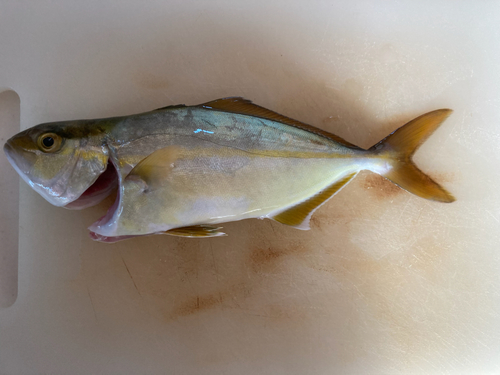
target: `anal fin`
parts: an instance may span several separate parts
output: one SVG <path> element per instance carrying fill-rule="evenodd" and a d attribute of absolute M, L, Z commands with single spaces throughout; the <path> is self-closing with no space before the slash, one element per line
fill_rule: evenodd
<path fill-rule="evenodd" d="M 317 194 L 306 200 L 284 211 L 273 217 L 274 220 L 286 225 L 293 226 L 302 229 L 309 229 L 309 220 L 313 213 L 317 209 L 345 186 L 357 173 L 352 173 L 337 181 Z"/>
<path fill-rule="evenodd" d="M 195 226 L 191 226 L 176 228 L 166 231 L 165 234 L 176 236 L 191 238 L 204 238 L 211 237 L 226 236 L 227 234 L 219 230 L 223 227 L 218 227 L 207 225 L 197 225 Z"/>

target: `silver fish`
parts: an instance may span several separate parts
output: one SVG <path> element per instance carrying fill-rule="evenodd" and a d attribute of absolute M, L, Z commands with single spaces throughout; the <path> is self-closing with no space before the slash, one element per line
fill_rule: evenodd
<path fill-rule="evenodd" d="M 132 116 L 41 124 L 17 134 L 6 142 L 4 150 L 12 165 L 25 181 L 51 204 L 72 209 L 79 209 L 98 204 L 118 185 L 117 199 L 107 214 L 89 227 L 91 237 L 97 241 L 112 242 L 136 236 L 162 233 L 188 237 L 210 237 L 223 235 L 219 223 L 252 218 L 267 218 L 301 229 L 309 229 L 309 221 L 314 211 L 339 191 L 362 170 L 370 170 L 383 176 L 407 191 L 427 199 L 443 202 L 453 202 L 454 197 L 415 166 L 411 159 L 415 151 L 452 112 L 448 109 L 435 110 L 412 120 L 369 149 L 362 149 L 333 134 L 278 114 L 240 97 L 221 99 L 195 106 L 171 106 Z"/>

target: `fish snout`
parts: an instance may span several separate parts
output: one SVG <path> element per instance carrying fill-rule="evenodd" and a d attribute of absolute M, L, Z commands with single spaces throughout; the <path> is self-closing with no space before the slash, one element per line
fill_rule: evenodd
<path fill-rule="evenodd" d="M 36 160 L 36 155 L 32 153 L 26 151 L 21 148 L 17 147 L 16 148 L 15 139 L 11 138 L 4 145 L 4 152 L 8 160 L 15 170 L 24 178 L 27 173 L 28 175 L 33 166 Z"/>

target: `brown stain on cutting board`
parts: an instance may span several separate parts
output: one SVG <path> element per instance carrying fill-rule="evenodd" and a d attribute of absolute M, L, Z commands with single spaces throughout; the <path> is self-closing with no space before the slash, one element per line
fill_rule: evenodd
<path fill-rule="evenodd" d="M 257 296 L 260 288 L 261 276 L 268 274 L 275 274 L 281 272 L 279 265 L 288 258 L 300 256 L 310 251 L 302 242 L 294 242 L 294 243 L 264 247 L 258 247 L 245 253 L 239 254 L 246 259 L 239 266 L 239 271 L 232 273 L 231 280 L 225 280 L 224 283 L 217 283 L 213 291 L 205 294 L 199 293 L 193 296 L 181 299 L 164 317 L 168 320 L 175 320 L 181 317 L 186 317 L 190 315 L 202 313 L 215 309 L 242 309 L 241 304 L 245 302 L 248 298 Z M 299 316 L 295 313 L 287 313 L 279 309 L 278 305 L 274 305 L 274 307 L 267 309 L 263 316 L 278 318 L 281 317 L 290 319 Z"/>
<path fill-rule="evenodd" d="M 261 248 L 259 247 L 252 250 L 248 259 L 248 263 L 254 272 L 259 272 L 271 265 L 281 261 L 288 256 L 293 255 L 303 254 L 309 251 L 307 246 L 300 242 L 292 242 L 287 244 L 284 246 L 278 246 Z"/>
<path fill-rule="evenodd" d="M 369 194 L 370 194 L 379 199 L 389 198 L 406 192 L 398 186 L 393 183 L 384 177 L 375 173 L 371 173 L 364 178 L 364 189 L 369 190 Z"/>
<path fill-rule="evenodd" d="M 345 223 L 330 229 L 328 235 L 317 233 L 318 241 L 312 244 L 309 239 L 297 240 L 290 246 L 284 241 L 266 247 L 259 246 L 246 250 L 246 255 L 238 257 L 240 272 L 233 272 L 231 277 L 214 286 L 211 292 L 184 298 L 166 315 L 167 321 L 185 319 L 198 314 L 222 311 L 243 311 L 252 310 L 251 314 L 273 319 L 277 323 L 309 324 L 316 314 L 328 314 L 329 305 L 317 305 L 314 310 L 305 309 L 302 304 L 291 306 L 269 301 L 264 303 L 256 302 L 267 294 L 264 281 L 271 275 L 286 277 L 296 267 L 313 269 L 318 279 L 323 279 L 322 274 L 332 275 L 343 292 L 332 294 L 331 299 L 345 299 L 348 294 L 352 302 L 368 306 L 370 311 L 384 330 L 381 335 L 389 334 L 404 350 L 401 355 L 431 355 L 438 347 L 441 352 L 449 349 L 441 339 L 455 337 L 456 333 L 448 323 L 447 313 L 450 303 L 457 303 L 452 294 L 436 295 L 426 293 L 429 283 L 435 286 L 448 283 L 442 273 L 443 261 L 453 250 L 453 246 L 430 235 L 408 247 L 403 247 L 397 252 L 381 259 L 374 258 L 368 250 L 352 244 L 349 223 Z M 355 361 L 358 356 L 375 351 L 381 355 L 388 354 L 360 341 L 355 352 L 346 347 L 341 356 L 346 363 Z M 354 311 L 350 321 L 350 328 L 354 336 L 362 334 L 363 320 L 368 318 L 363 312 Z M 477 282 L 470 273 L 461 284 Z M 310 280 L 304 279 L 298 282 L 302 289 Z M 288 265 L 294 259 L 299 266 Z M 435 310 L 443 312 L 435 316 Z M 237 287 L 227 286 L 236 283 Z M 340 207 L 343 202 L 337 202 Z M 368 211 L 366 215 L 374 214 Z M 281 293 L 287 293 L 285 288 Z"/>
<path fill-rule="evenodd" d="M 286 255 L 286 253 L 282 251 L 274 250 L 270 248 L 262 249 L 258 248 L 254 250 L 253 251 L 250 256 L 250 261 L 254 264 L 258 265 L 259 264 L 263 264 L 276 260 L 281 257 Z"/>
<path fill-rule="evenodd" d="M 403 194 L 410 194 L 403 189 L 389 180 L 382 176 L 374 173 L 369 173 L 364 179 L 364 183 L 363 185 L 366 190 L 369 190 L 369 192 L 374 198 L 381 199 L 391 198 L 398 195 Z M 435 181 L 440 184 L 447 183 L 456 181 L 452 173 L 432 173 L 426 173 Z"/>
<path fill-rule="evenodd" d="M 381 175 L 367 171 L 363 171 L 356 177 L 362 180 L 363 188 L 368 191 L 371 197 L 380 200 L 384 200 L 389 198 L 393 198 L 400 195 L 411 194 Z M 454 173 L 443 173 L 429 172 L 431 173 L 424 172 L 427 174 L 435 181 L 440 184 L 455 182 Z"/>
<path fill-rule="evenodd" d="M 211 309 L 223 303 L 224 300 L 222 292 L 217 294 L 212 294 L 197 296 L 186 301 L 181 304 L 175 308 L 172 312 L 170 317 L 173 319 L 180 317 L 202 312 L 205 310 Z"/>
<path fill-rule="evenodd" d="M 165 314 L 166 321 L 175 320 L 179 318 L 201 313 L 215 309 L 237 309 L 238 307 L 237 297 L 248 297 L 252 293 L 247 284 L 239 282 L 224 289 L 218 290 L 212 293 L 202 294 L 198 294 L 194 296 L 186 298 L 175 306 L 169 313 Z"/>

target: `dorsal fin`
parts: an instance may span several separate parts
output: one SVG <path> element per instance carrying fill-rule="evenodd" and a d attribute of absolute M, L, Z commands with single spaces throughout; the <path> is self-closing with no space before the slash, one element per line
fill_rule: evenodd
<path fill-rule="evenodd" d="M 187 106 L 183 104 L 178 104 L 180 105 L 171 105 L 159 108 L 153 111 L 157 111 L 171 109 L 183 108 Z"/>
<path fill-rule="evenodd" d="M 272 120 L 294 127 L 299 128 L 324 137 L 335 141 L 342 144 L 347 147 L 359 149 L 358 147 L 348 142 L 336 135 L 315 127 L 287 117 L 255 104 L 248 100 L 241 97 L 229 97 L 212 101 L 196 106 L 202 108 L 246 115 Z"/>
<path fill-rule="evenodd" d="M 313 213 L 317 209 L 334 195 L 354 177 L 357 173 L 352 173 L 337 181 L 322 191 L 308 199 L 284 211 L 273 217 L 273 219 L 283 224 L 296 227 L 300 229 L 309 229 L 309 220 Z"/>

